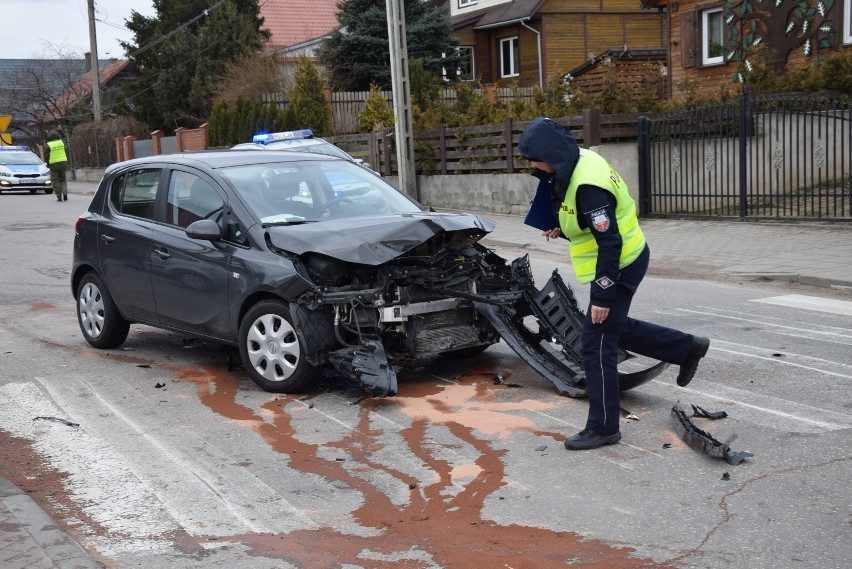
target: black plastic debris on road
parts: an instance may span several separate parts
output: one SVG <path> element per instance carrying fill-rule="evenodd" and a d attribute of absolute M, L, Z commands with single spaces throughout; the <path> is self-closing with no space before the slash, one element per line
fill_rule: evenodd
<path fill-rule="evenodd" d="M 150 369 L 152 367 L 148 364 L 139 364 L 135 367 L 146 369 Z"/>
<path fill-rule="evenodd" d="M 710 419 L 715 420 L 728 417 L 728 414 L 724 411 L 709 412 L 699 406 L 692 404 L 691 406 L 693 410 L 693 417 L 698 417 Z"/>
<path fill-rule="evenodd" d="M 154 387 L 159 389 L 164 387 L 167 385 L 164 383 L 156 383 Z"/>
<path fill-rule="evenodd" d="M 79 423 L 74 422 L 64 419 L 58 417 L 46 416 L 37 416 L 32 420 L 48 420 L 62 423 L 72 427 L 79 427 Z"/>
<path fill-rule="evenodd" d="M 725 481 L 729 481 L 730 480 L 730 476 L 729 472 L 724 472 L 721 478 L 721 480 Z"/>
<path fill-rule="evenodd" d="M 751 452 L 745 451 L 733 452 L 728 444 L 737 438 L 734 434 L 725 442 L 720 442 L 710 434 L 700 429 L 693 424 L 678 402 L 673 406 L 671 414 L 674 428 L 688 446 L 711 456 L 724 459 L 728 464 L 738 465 L 746 458 L 754 456 Z"/>

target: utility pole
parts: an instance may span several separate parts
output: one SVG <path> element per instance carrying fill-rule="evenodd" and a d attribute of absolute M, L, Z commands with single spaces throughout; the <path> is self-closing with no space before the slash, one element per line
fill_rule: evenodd
<path fill-rule="evenodd" d="M 101 121 L 101 106 L 99 80 L 98 51 L 97 46 L 95 22 L 94 0 L 88 0 L 88 13 L 89 25 L 90 47 L 90 63 L 92 78 L 92 100 L 94 120 Z"/>
<path fill-rule="evenodd" d="M 415 199 L 420 200 L 415 171 L 412 115 L 411 111 L 408 61 L 405 22 L 404 0 L 386 0 L 386 7 L 388 15 L 388 29 L 390 56 L 391 77 L 394 113 L 396 117 L 395 130 L 399 183 L 400 189 Z"/>

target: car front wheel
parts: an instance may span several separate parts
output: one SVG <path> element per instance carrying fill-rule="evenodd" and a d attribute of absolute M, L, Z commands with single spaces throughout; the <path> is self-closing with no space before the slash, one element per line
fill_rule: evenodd
<path fill-rule="evenodd" d="M 265 391 L 280 393 L 288 393 L 299 392 L 311 384 L 320 375 L 320 370 L 306 361 L 304 349 L 296 332 L 286 303 L 278 300 L 269 299 L 258 302 L 249 309 L 241 323 L 239 331 L 239 347 L 243 366 L 253 381 Z"/>
<path fill-rule="evenodd" d="M 129 324 L 120 314 L 108 290 L 100 278 L 94 272 L 89 272 L 81 280 L 77 289 L 77 311 L 78 321 L 84 337 L 92 347 L 104 349 L 117 347 L 125 341 L 129 331 Z"/>

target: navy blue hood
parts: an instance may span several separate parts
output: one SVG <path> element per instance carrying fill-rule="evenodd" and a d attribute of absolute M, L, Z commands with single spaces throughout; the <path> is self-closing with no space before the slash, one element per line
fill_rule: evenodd
<path fill-rule="evenodd" d="M 561 203 L 576 165 L 579 158 L 579 147 L 569 130 L 548 118 L 538 117 L 532 121 L 523 132 L 518 145 L 521 155 L 528 160 L 546 162 L 555 170 L 555 179 L 552 187 L 553 197 L 557 203 Z"/>

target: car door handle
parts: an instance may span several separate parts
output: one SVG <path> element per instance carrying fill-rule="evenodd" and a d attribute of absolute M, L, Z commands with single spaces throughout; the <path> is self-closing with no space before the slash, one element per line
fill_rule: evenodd
<path fill-rule="evenodd" d="M 154 249 L 154 253 L 159 256 L 162 260 L 166 260 L 167 259 L 171 256 L 166 249 Z"/>
<path fill-rule="evenodd" d="M 110 235 L 102 234 L 100 237 L 104 242 L 108 244 L 114 242 L 116 238 L 114 236 Z"/>

